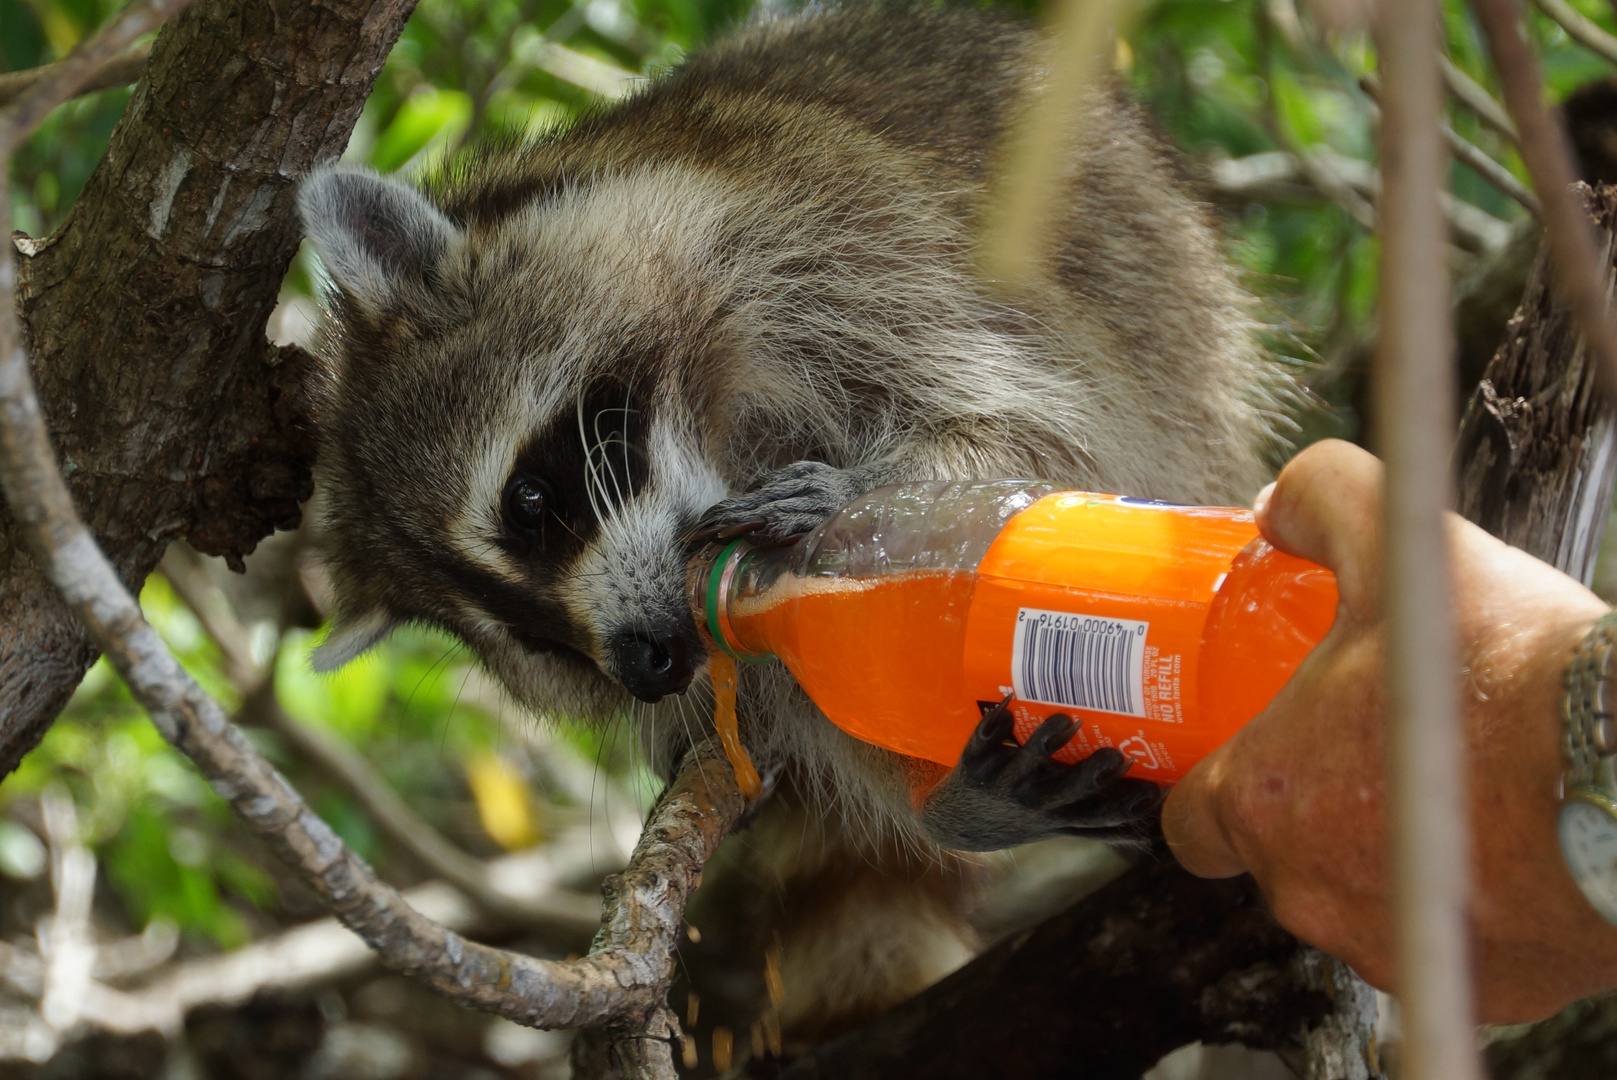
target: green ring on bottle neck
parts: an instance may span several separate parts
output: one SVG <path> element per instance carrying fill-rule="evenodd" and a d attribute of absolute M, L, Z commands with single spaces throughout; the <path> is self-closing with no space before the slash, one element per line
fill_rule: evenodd
<path fill-rule="evenodd" d="M 733 540 L 721 550 L 711 566 L 705 592 L 704 614 L 710 635 L 724 653 L 741 662 L 757 665 L 767 664 L 773 657 L 757 656 L 740 652 L 732 648 L 721 628 L 718 616 L 720 586 L 723 573 L 737 549 L 746 539 L 742 537 Z"/>
<path fill-rule="evenodd" d="M 734 659 L 741 659 L 731 647 L 720 627 L 718 616 L 718 606 L 721 578 L 726 565 L 741 541 L 737 538 L 724 547 L 711 565 L 705 595 L 705 617 L 710 635 L 722 651 Z"/>

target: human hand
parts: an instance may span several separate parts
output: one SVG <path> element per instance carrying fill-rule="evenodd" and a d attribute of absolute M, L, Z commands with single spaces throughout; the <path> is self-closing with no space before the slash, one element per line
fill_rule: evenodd
<path fill-rule="evenodd" d="M 1380 463 L 1352 445 L 1331 440 L 1305 449 L 1257 501 L 1258 527 L 1276 548 L 1326 565 L 1337 574 L 1341 602 L 1334 627 L 1265 711 L 1189 773 L 1168 797 L 1162 823 L 1173 853 L 1189 871 L 1209 878 L 1252 872 L 1283 926 L 1346 963 L 1372 984 L 1391 991 L 1396 985 L 1388 837 L 1383 693 L 1385 628 L 1381 615 Z M 1469 769 L 1474 879 L 1471 909 L 1479 1018 L 1492 1023 L 1542 1017 L 1574 999 L 1617 984 L 1617 932 L 1582 897 L 1561 860 L 1555 828 L 1561 772 L 1558 707 L 1561 674 L 1585 632 L 1607 607 L 1579 583 L 1451 514 L 1449 532 Z"/>

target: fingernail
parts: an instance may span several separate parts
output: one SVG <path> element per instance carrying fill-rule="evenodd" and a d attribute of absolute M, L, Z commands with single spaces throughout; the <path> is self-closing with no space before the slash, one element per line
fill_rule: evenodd
<path fill-rule="evenodd" d="M 1260 518 L 1264 516 L 1275 489 L 1275 485 L 1272 481 L 1260 491 L 1254 499 L 1253 506 L 1255 515 Z"/>

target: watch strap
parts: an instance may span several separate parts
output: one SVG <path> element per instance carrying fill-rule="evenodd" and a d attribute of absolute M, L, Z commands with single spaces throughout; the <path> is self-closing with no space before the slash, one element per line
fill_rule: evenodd
<path fill-rule="evenodd" d="M 1566 767 L 1564 790 L 1571 792 L 1575 786 L 1594 784 L 1602 773 L 1602 760 L 1617 753 L 1617 695 L 1613 687 L 1614 668 L 1617 664 L 1617 609 L 1597 621 L 1581 642 L 1564 673 L 1560 711 L 1563 727 L 1561 747 Z"/>

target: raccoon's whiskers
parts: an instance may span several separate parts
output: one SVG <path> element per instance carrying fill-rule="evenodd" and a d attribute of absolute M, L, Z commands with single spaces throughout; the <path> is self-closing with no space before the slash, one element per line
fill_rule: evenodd
<path fill-rule="evenodd" d="M 628 434 L 628 426 L 629 418 L 633 411 L 630 407 L 630 392 L 626 387 L 622 409 L 623 419 L 623 435 L 620 441 L 622 446 L 623 454 L 624 475 L 631 488 L 630 497 L 634 497 L 633 486 L 633 474 L 629 458 L 630 448 Z"/>
<path fill-rule="evenodd" d="M 625 466 L 624 482 L 627 483 L 630 475 L 627 468 L 627 440 L 626 435 L 615 440 L 609 435 L 603 438 L 600 428 L 602 418 L 606 413 L 620 411 L 603 409 L 596 413 L 592 422 L 594 441 L 587 450 L 587 454 L 592 458 L 599 452 L 602 466 L 612 481 L 614 497 L 614 513 L 621 509 L 626 500 L 626 496 L 608 452 L 614 440 L 621 442 L 625 448 Z M 628 409 L 624 408 L 626 425 Z"/>
<path fill-rule="evenodd" d="M 593 514 L 596 520 L 603 523 L 608 520 L 608 515 L 601 509 L 605 493 L 600 481 L 593 447 L 584 417 L 584 392 L 580 390 L 576 404 L 576 417 L 580 441 L 584 449 L 585 490 Z"/>

